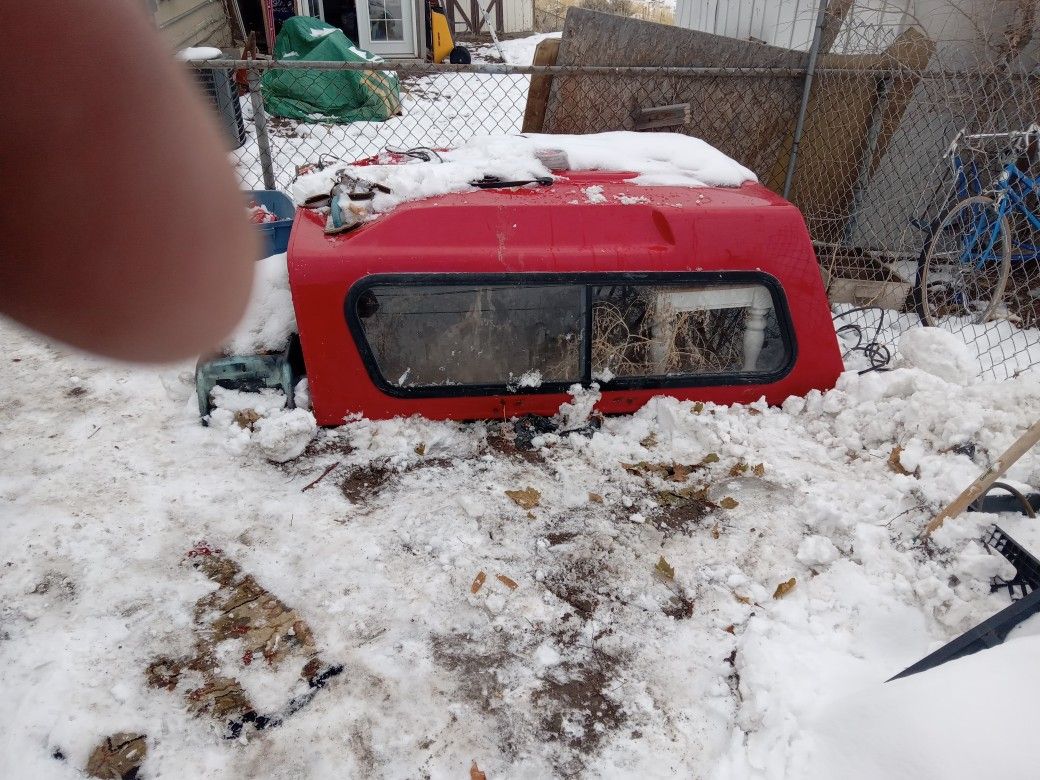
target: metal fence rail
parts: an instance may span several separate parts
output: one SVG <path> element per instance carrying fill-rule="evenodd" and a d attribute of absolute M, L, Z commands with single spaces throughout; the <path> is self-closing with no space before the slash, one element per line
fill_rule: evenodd
<path fill-rule="evenodd" d="M 763 184 L 787 195 L 803 211 L 836 312 L 858 309 L 840 322 L 857 324 L 856 338 L 892 342 L 902 330 L 919 325 L 912 288 L 927 235 L 955 194 L 945 150 L 961 129 L 979 133 L 1021 129 L 1040 118 L 1040 83 L 1031 64 L 963 59 L 916 40 L 910 55 L 885 53 L 847 59 L 803 57 L 803 67 L 766 59 L 754 67 L 513 66 L 500 64 L 436 65 L 425 63 L 334 63 L 223 60 L 189 63 L 198 70 L 237 74 L 245 140 L 232 153 L 243 187 L 289 189 L 300 165 L 324 159 L 354 160 L 396 148 L 456 146 L 475 136 L 521 132 L 532 78 L 550 86 L 541 125 L 545 132 L 579 133 L 638 128 L 642 109 L 685 104 L 685 118 L 660 129 L 691 134 L 706 140 L 756 172 Z M 295 72 L 300 80 L 340 71 L 396 75 L 400 82 L 400 112 L 385 121 L 333 122 L 318 116 L 301 121 L 268 114 L 261 91 L 264 73 L 272 70 Z M 980 376 L 1002 379 L 1040 365 L 1040 263 L 1014 263 L 1000 311 L 983 324 L 950 317 L 941 325 L 960 336 L 978 352 Z M 979 161 L 989 186 L 996 180 L 1002 151 L 996 144 Z"/>

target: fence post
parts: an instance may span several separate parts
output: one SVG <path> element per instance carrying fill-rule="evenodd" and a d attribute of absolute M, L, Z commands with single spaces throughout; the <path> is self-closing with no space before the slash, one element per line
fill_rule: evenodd
<path fill-rule="evenodd" d="M 256 130 L 258 151 L 262 170 L 265 189 L 274 190 L 276 186 L 266 115 L 263 105 L 263 100 L 260 88 L 260 73 L 258 68 L 250 67 L 247 73 L 253 117 L 253 122 Z"/>
<path fill-rule="evenodd" d="M 783 190 L 783 198 L 789 197 L 795 171 L 798 152 L 804 127 L 804 123 L 810 96 L 811 88 L 824 30 L 828 0 L 819 0 L 819 7 L 816 26 L 813 35 L 799 112 L 797 117 L 793 140 Z"/>

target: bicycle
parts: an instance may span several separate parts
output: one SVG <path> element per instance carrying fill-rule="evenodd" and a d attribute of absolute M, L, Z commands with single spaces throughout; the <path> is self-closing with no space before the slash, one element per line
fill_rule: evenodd
<path fill-rule="evenodd" d="M 955 200 L 942 217 L 926 227 L 930 234 L 919 262 L 914 301 L 925 325 L 936 326 L 943 318 L 951 316 L 967 317 L 971 323 L 983 323 L 992 318 L 1001 306 L 1012 264 L 1040 260 L 1040 247 L 1027 240 L 1013 245 L 1009 217 L 1020 215 L 1031 230 L 1040 231 L 1040 208 L 1026 200 L 1040 191 L 1040 180 L 1028 175 L 1029 165 L 1036 160 L 1040 141 L 1040 126 L 1034 124 L 1024 131 L 968 135 L 962 130 L 954 139 L 945 155 L 952 167 L 955 181 Z M 984 152 L 974 144 L 993 139 L 1007 139 L 1002 156 L 1001 172 L 990 187 L 984 187 L 985 174 L 973 159 L 965 159 L 963 151 Z M 923 228 L 922 219 L 911 223 Z"/>

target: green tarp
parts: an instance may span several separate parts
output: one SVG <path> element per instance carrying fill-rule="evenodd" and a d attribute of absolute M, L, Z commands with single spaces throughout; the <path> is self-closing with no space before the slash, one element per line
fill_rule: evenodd
<path fill-rule="evenodd" d="M 261 86 L 265 108 L 269 114 L 305 121 L 345 123 L 360 121 L 383 121 L 400 112 L 399 82 L 395 74 L 384 71 L 348 71 L 271 69 L 262 76 Z M 380 58 L 357 47 L 338 29 L 313 17 L 295 16 L 285 21 L 276 39 L 274 59 L 329 62 L 383 62 Z"/>

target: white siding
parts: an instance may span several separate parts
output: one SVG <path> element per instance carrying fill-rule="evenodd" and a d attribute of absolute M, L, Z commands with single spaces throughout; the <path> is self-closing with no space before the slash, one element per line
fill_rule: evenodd
<path fill-rule="evenodd" d="M 502 0 L 503 14 L 503 33 L 510 33 L 529 32 L 534 30 L 534 7 L 533 0 Z M 497 29 L 497 8 L 487 15 L 493 29 Z M 477 0 L 485 8 L 490 0 Z M 463 6 L 468 8 L 468 4 L 464 2 Z"/>
<path fill-rule="evenodd" d="M 675 25 L 739 39 L 753 38 L 775 46 L 807 51 L 811 44 L 818 8 L 818 0 L 676 0 Z M 858 0 L 847 16 L 832 51 L 839 53 L 858 53 L 883 49 L 902 31 L 906 22 L 907 10 L 913 0 Z"/>

